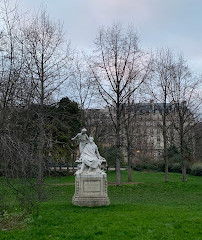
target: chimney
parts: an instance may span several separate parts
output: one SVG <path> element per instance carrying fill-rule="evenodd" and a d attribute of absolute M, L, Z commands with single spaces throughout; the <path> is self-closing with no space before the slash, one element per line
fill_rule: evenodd
<path fill-rule="evenodd" d="M 186 101 L 182 101 L 182 106 L 185 107 L 187 103 Z"/>
<path fill-rule="evenodd" d="M 152 99 L 151 98 L 150 102 L 152 106 L 152 110 L 154 113 L 154 100 Z"/>

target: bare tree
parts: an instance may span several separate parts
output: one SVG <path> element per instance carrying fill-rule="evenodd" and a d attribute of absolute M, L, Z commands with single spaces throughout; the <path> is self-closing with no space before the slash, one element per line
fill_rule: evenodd
<path fill-rule="evenodd" d="M 19 29 L 20 19 L 18 12 L 17 6 L 10 8 L 8 1 L 2 1 L 2 4 L 0 10 L 2 26 L 1 42 L 0 57 L 0 98 L 2 110 L 2 116 L 1 127 L 3 128 L 7 125 L 7 121 L 9 117 L 9 112 L 11 111 L 11 107 L 19 103 L 21 99 L 20 98 L 23 87 L 22 80 L 23 58 L 23 52 L 20 45 L 19 46 L 18 37 L 20 33 Z"/>
<path fill-rule="evenodd" d="M 194 131 L 194 127 L 199 119 L 200 110 L 201 102 L 200 90 L 202 85 L 202 79 L 198 77 L 193 77 L 189 68 L 185 60 L 182 56 L 179 56 L 176 62 L 173 66 L 172 73 L 172 79 L 171 83 L 170 92 L 173 102 L 173 108 L 174 112 L 171 116 L 171 120 L 178 134 L 180 150 L 182 169 L 182 176 L 183 182 L 187 181 L 186 171 L 189 157 L 189 148 L 194 148 L 194 137 L 193 135 Z"/>
<path fill-rule="evenodd" d="M 132 180 L 132 175 L 131 177 L 132 169 L 132 157 L 134 157 L 134 150 L 137 146 L 136 140 L 137 136 L 137 131 L 139 130 L 137 124 L 138 124 L 137 117 L 137 108 L 138 104 L 135 103 L 135 98 L 133 93 L 132 95 L 128 96 L 127 102 L 124 105 L 124 109 L 122 117 L 123 117 L 123 123 L 122 134 L 123 132 L 122 146 L 126 151 L 127 155 L 128 169 L 128 181 L 131 182 Z M 129 88 L 131 87 L 129 86 L 128 86 Z"/>
<path fill-rule="evenodd" d="M 135 122 L 136 115 L 133 108 L 134 108 L 134 104 L 132 104 L 131 99 L 131 95 L 128 99 L 128 102 L 126 108 L 124 112 L 124 117 L 125 119 L 124 124 L 125 140 L 125 144 L 123 143 L 124 146 L 127 152 L 128 170 L 128 181 L 131 182 L 132 180 L 132 175 L 131 177 L 132 169 L 132 161 L 131 159 L 133 155 L 133 148 L 135 140 L 136 120 Z"/>
<path fill-rule="evenodd" d="M 150 68 L 145 55 L 138 47 L 138 38 L 134 29 L 129 27 L 125 32 L 119 24 L 115 24 L 110 28 L 104 28 L 100 29 L 99 34 L 95 42 L 96 49 L 92 60 L 89 64 L 91 71 L 92 71 L 96 87 L 106 104 L 109 110 L 116 134 L 116 183 L 121 184 L 120 166 L 121 146 L 121 140 L 120 136 L 122 121 L 121 117 L 123 109 L 123 105 L 127 100 L 130 95 L 134 93 L 147 77 L 150 70 Z M 128 91 L 125 91 L 130 83 L 131 88 L 128 88 Z"/>
<path fill-rule="evenodd" d="M 37 15 L 29 19 L 24 14 L 24 19 L 18 15 L 18 11 L 17 7 L 11 8 L 7 4 L 8 1 L 4 1 L 4 5 L 1 6 L 1 21 L 2 25 L 0 52 L 0 127 L 0 142 L 1 146 L 0 155 L 0 167 L 10 188 L 15 194 L 18 200 L 23 204 L 28 204 L 30 208 L 38 201 L 37 198 L 41 196 L 41 184 L 43 181 L 45 156 L 47 148 L 47 141 L 45 130 L 47 108 L 46 104 L 50 102 L 55 97 L 56 93 L 71 74 L 69 63 L 73 59 L 70 55 L 70 44 L 65 42 L 61 24 L 57 23 L 51 21 L 43 8 Z M 35 178 L 38 178 L 38 184 L 36 184 Z"/>
<path fill-rule="evenodd" d="M 171 75 L 172 69 L 174 62 L 174 57 L 172 52 L 168 49 L 161 49 L 156 52 L 156 56 L 154 57 L 153 66 L 153 75 L 151 81 L 149 85 L 149 91 L 152 97 L 153 98 L 161 104 L 157 105 L 160 106 L 158 110 L 161 116 L 162 120 L 158 127 L 161 129 L 163 138 L 163 155 L 165 166 L 165 182 L 168 182 L 168 156 L 167 152 L 168 146 L 168 135 L 169 123 L 168 119 L 169 111 L 169 102 L 171 101 L 170 90 Z"/>
<path fill-rule="evenodd" d="M 36 165 L 35 156 L 29 144 L 27 144 L 22 142 L 12 134 L 2 134 L 0 137 L 1 148 L 0 153 L 0 164 L 2 173 L 6 180 L 6 184 L 7 184 L 14 194 L 21 207 L 26 209 L 30 211 L 38 210 L 38 204 L 42 199 L 42 190 L 40 186 L 36 185 L 35 179 L 37 175 L 37 169 Z"/>
<path fill-rule="evenodd" d="M 54 94 L 70 76 L 70 68 L 69 64 L 71 60 L 70 51 L 70 45 L 65 43 L 63 30 L 61 24 L 51 21 L 45 9 L 41 9 L 32 19 L 22 27 L 22 34 L 20 40 L 21 44 L 24 48 L 25 60 L 25 69 L 28 79 L 33 87 L 33 97 L 32 101 L 40 105 L 38 113 L 39 130 L 38 141 L 38 165 L 39 171 L 38 180 L 39 184 L 43 182 L 43 175 L 44 155 L 43 155 L 45 140 L 44 117 L 44 104 L 51 100 L 51 98 Z"/>
<path fill-rule="evenodd" d="M 0 44 L 1 42 L 0 49 L 0 142 L 1 148 L 0 155 L 0 167 L 6 183 L 15 194 L 21 205 L 31 208 L 36 202 L 36 196 L 38 191 L 33 181 L 33 172 L 36 173 L 33 159 L 31 146 L 27 143 L 20 141 L 19 132 L 19 126 L 14 118 L 21 107 L 20 105 L 25 103 L 24 99 L 27 99 L 28 93 L 25 79 L 24 66 L 24 56 L 23 47 L 18 40 L 21 33 L 20 26 L 21 17 L 18 13 L 18 6 L 11 7 L 9 1 L 1 0 L 0 15 L 1 27 Z M 21 184 L 17 183 L 17 181 L 21 181 Z"/>
<path fill-rule="evenodd" d="M 88 112 L 87 110 L 93 105 L 95 93 L 92 80 L 92 75 L 85 61 L 84 57 L 80 55 L 79 53 L 75 59 L 73 66 L 73 72 L 69 86 L 71 89 L 71 98 L 73 98 L 77 103 L 78 101 L 81 111 L 80 110 L 81 116 L 81 123 L 84 127 L 87 123 L 87 119 L 86 115 Z"/>

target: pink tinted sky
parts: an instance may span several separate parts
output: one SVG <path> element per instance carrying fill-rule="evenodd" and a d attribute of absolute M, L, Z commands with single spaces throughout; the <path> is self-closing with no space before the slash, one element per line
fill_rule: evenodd
<path fill-rule="evenodd" d="M 53 19 L 57 20 L 59 19 L 64 22 L 64 29 L 67 33 L 67 37 L 71 40 L 75 48 L 86 50 L 91 49 L 99 27 L 102 26 L 109 26 L 115 21 L 121 22 L 123 26 L 127 26 L 127 24 L 133 24 L 137 30 L 138 34 L 140 37 L 140 45 L 145 49 L 155 49 L 159 47 L 168 47 L 178 52 L 183 53 L 193 70 L 197 73 L 202 73 L 202 67 L 202 1 L 200 0 L 43 0 L 19 0 L 19 8 L 23 11 L 36 11 L 43 3 L 47 8 L 48 12 Z M 10 0 L 11 4 L 16 0 Z"/>

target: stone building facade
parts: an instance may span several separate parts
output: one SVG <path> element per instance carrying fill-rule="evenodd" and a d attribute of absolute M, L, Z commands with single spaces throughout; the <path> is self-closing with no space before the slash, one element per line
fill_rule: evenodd
<path fill-rule="evenodd" d="M 162 127 L 163 123 L 162 119 L 164 108 L 163 103 L 156 103 L 152 100 L 148 103 L 133 103 L 129 105 L 124 105 L 121 128 L 122 152 L 123 150 L 126 162 L 127 160 L 127 154 L 126 147 L 127 143 L 126 138 L 126 119 L 130 118 L 129 124 L 131 139 L 131 144 L 132 158 L 136 159 L 138 158 L 147 157 L 151 158 L 156 159 L 162 158 L 163 150 L 164 146 L 163 141 L 163 136 Z M 115 134 L 113 124 L 110 117 L 114 114 L 112 109 L 110 115 L 108 109 L 91 109 L 87 111 L 89 116 L 90 116 L 88 124 L 90 129 L 90 134 L 94 136 L 98 142 L 104 146 L 110 146 L 115 144 Z M 173 103 L 166 103 L 166 109 L 167 113 L 166 118 L 167 131 L 168 139 L 167 138 L 168 147 L 172 145 L 179 146 L 179 134 L 174 125 L 174 120 L 177 116 L 175 111 L 175 107 Z M 191 134 L 191 140 L 189 143 L 191 148 L 194 149 L 194 138 L 193 133 L 188 133 Z M 190 121 L 186 124 L 194 124 L 194 118 L 190 117 Z"/>

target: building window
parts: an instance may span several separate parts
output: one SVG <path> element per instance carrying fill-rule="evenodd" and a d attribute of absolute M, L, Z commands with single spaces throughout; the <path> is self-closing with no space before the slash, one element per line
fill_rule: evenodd
<path fill-rule="evenodd" d="M 156 124 L 156 125 L 158 128 L 161 127 L 161 122 L 157 121 Z"/>

